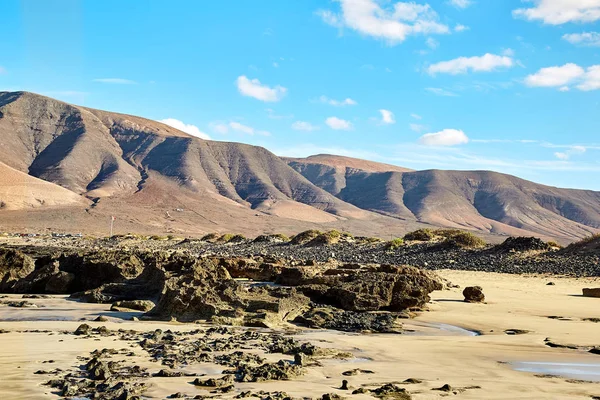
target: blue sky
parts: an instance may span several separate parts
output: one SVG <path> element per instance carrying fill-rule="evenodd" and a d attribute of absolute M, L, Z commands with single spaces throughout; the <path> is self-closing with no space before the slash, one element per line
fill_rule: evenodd
<path fill-rule="evenodd" d="M 226 1 L 14 1 L 0 2 L 0 90 L 28 90 L 77 104 L 164 120 L 189 132 L 216 140 L 237 141 L 264 146 L 279 155 L 294 156 L 329 153 L 359 157 L 420 169 L 492 169 L 550 185 L 600 190 L 600 0 L 440 0 L 404 2 L 378 0 Z"/>

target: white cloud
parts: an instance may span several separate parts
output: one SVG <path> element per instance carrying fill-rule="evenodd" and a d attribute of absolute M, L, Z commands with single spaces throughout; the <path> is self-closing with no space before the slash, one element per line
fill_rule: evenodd
<path fill-rule="evenodd" d="M 559 91 L 568 91 L 571 84 L 576 84 L 576 88 L 582 91 L 600 90 L 600 65 L 594 65 L 587 68 L 587 70 L 576 64 L 570 63 L 562 66 L 549 67 L 540 69 L 537 73 L 530 75 L 525 78 L 525 85 L 532 87 L 560 87 Z"/>
<path fill-rule="evenodd" d="M 454 31 L 457 32 L 462 32 L 470 29 L 469 27 L 461 24 L 457 24 L 454 28 Z"/>
<path fill-rule="evenodd" d="M 284 87 L 280 86 L 271 87 L 264 85 L 257 79 L 249 79 L 243 75 L 238 77 L 236 82 L 239 91 L 242 95 L 255 98 L 265 102 L 276 102 L 281 100 L 288 90 Z"/>
<path fill-rule="evenodd" d="M 0 74 L 6 74 L 7 72 L 7 71 L 4 67 L 0 66 Z"/>
<path fill-rule="evenodd" d="M 415 119 L 419 120 L 423 119 L 421 118 L 423 117 L 415 113 L 413 113 L 409 115 L 411 116 L 411 117 Z"/>
<path fill-rule="evenodd" d="M 596 32 L 583 32 L 585 33 L 580 33 L 566 34 L 562 36 L 563 39 L 573 44 L 588 46 L 600 46 L 600 33 Z"/>
<path fill-rule="evenodd" d="M 328 117 L 325 122 L 331 129 L 336 130 L 351 130 L 353 127 L 352 123 L 348 121 L 335 117 Z"/>
<path fill-rule="evenodd" d="M 220 134 L 227 134 L 229 130 L 229 126 L 225 123 L 221 122 L 214 122 L 209 125 L 212 130 Z"/>
<path fill-rule="evenodd" d="M 276 62 L 272 62 L 274 63 L 272 64 L 274 68 L 278 68 L 279 66 L 280 65 Z"/>
<path fill-rule="evenodd" d="M 138 83 L 132 80 L 120 78 L 96 78 L 98 79 L 93 79 L 93 82 L 103 83 L 114 84 L 123 84 L 127 85 L 136 84 Z"/>
<path fill-rule="evenodd" d="M 560 66 L 549 67 L 540 69 L 537 73 L 530 75 L 525 78 L 525 82 L 527 86 L 536 87 L 552 87 L 568 85 L 578 78 L 584 75 L 585 72 L 583 68 L 573 63 L 569 63 L 559 67 Z"/>
<path fill-rule="evenodd" d="M 381 123 L 389 125 L 391 124 L 395 124 L 395 119 L 394 115 L 391 111 L 383 109 L 380 109 L 379 111 L 381 115 Z"/>
<path fill-rule="evenodd" d="M 454 6 L 458 8 L 464 9 L 468 7 L 472 4 L 471 0 L 449 0 L 449 3 Z"/>
<path fill-rule="evenodd" d="M 457 94 L 447 90 L 440 88 L 435 88 L 431 87 L 429 88 L 425 88 L 425 90 L 429 92 L 439 96 L 450 97 L 455 97 L 459 96 Z"/>
<path fill-rule="evenodd" d="M 255 135 L 268 136 L 272 135 L 267 131 L 257 130 L 252 127 L 242 124 L 238 122 L 233 121 L 229 123 L 229 127 L 234 131 L 250 135 Z"/>
<path fill-rule="evenodd" d="M 411 130 L 416 132 L 419 133 L 425 130 L 427 128 L 423 125 L 414 123 L 410 123 L 409 126 Z"/>
<path fill-rule="evenodd" d="M 189 124 L 185 124 L 185 123 L 179 120 L 172 118 L 169 118 L 158 121 L 162 123 L 170 126 L 181 131 L 200 138 L 203 139 L 208 140 L 211 138 L 207 134 L 199 130 L 197 126 Z"/>
<path fill-rule="evenodd" d="M 329 98 L 328 97 L 323 95 L 319 97 L 319 101 L 322 103 L 327 104 L 334 106 L 340 106 L 357 105 L 358 103 L 354 100 L 350 98 L 347 98 L 343 100 L 337 100 Z"/>
<path fill-rule="evenodd" d="M 561 160 L 569 160 L 572 156 L 584 154 L 587 150 L 588 149 L 584 146 L 576 145 L 577 146 L 573 146 L 569 147 L 566 151 L 562 152 L 556 152 L 554 153 L 555 157 Z"/>
<path fill-rule="evenodd" d="M 434 133 L 429 133 L 422 136 L 419 140 L 421 144 L 428 146 L 454 146 L 468 143 L 469 139 L 465 133 L 461 130 L 451 129 L 445 129 L 441 131 Z"/>
<path fill-rule="evenodd" d="M 501 56 L 488 53 L 480 57 L 476 56 L 472 57 L 461 57 L 451 60 L 433 64 L 428 67 L 428 73 L 432 75 L 439 73 L 445 73 L 454 75 L 467 73 L 470 70 L 474 72 L 487 72 L 495 70 L 502 67 L 509 68 L 514 66 L 515 64 L 512 58 L 508 56 Z"/>
<path fill-rule="evenodd" d="M 306 132 L 314 131 L 320 129 L 319 127 L 311 124 L 311 123 L 304 121 L 297 121 L 292 124 L 292 129 L 302 131 L 308 131 Z"/>
<path fill-rule="evenodd" d="M 600 65 L 596 65 L 588 68 L 584 78 L 583 82 L 576 87 L 583 91 L 600 90 Z"/>
<path fill-rule="evenodd" d="M 559 88 L 559 91 L 563 92 L 567 92 L 571 90 L 570 89 L 568 86 L 563 86 Z"/>
<path fill-rule="evenodd" d="M 426 40 L 426 45 L 431 49 L 435 49 L 439 46 L 439 42 L 431 37 Z"/>
<path fill-rule="evenodd" d="M 341 5 L 341 14 L 336 14 L 329 10 L 322 10 L 317 12 L 326 24 L 339 28 L 347 27 L 364 35 L 385 40 L 391 44 L 396 44 L 405 40 L 407 36 L 418 34 L 446 34 L 451 31 L 447 26 L 438 22 L 438 15 L 428 4 L 423 5 L 412 2 L 397 2 L 384 9 L 377 0 L 338 0 Z"/>
<path fill-rule="evenodd" d="M 531 0 L 535 5 L 534 7 L 517 9 L 513 11 L 513 16 L 526 19 L 531 21 L 535 20 L 539 20 L 546 24 L 559 25 L 571 22 L 578 22 L 582 23 L 600 20 L 600 0 Z"/>

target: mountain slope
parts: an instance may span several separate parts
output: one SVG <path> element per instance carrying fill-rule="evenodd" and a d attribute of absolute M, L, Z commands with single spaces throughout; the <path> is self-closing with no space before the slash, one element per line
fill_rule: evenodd
<path fill-rule="evenodd" d="M 508 175 L 487 171 L 398 171 L 394 168 L 387 169 L 385 164 L 380 164 L 379 168 L 362 170 L 348 167 L 345 171 L 339 168 L 332 170 L 330 160 L 320 165 L 309 158 L 305 162 L 301 159 L 286 159 L 288 164 L 316 184 L 341 199 L 358 207 L 405 220 L 415 219 L 432 225 L 514 235 L 532 233 L 544 236 L 563 238 L 585 237 L 600 229 L 600 193 L 591 191 L 562 189 L 536 184 Z"/>
<path fill-rule="evenodd" d="M 242 144 L 202 140 L 158 122 L 138 117 L 76 106 L 28 92 L 0 92 L 0 171 L 6 179 L 0 179 L 1 222 L 19 229 L 32 225 L 37 229 L 73 229 L 77 231 L 104 231 L 108 216 L 116 215 L 121 229 L 164 232 L 203 233 L 210 231 L 230 231 L 256 234 L 283 230 L 288 233 L 308 228 L 341 229 L 356 233 L 382 236 L 399 235 L 413 229 L 430 226 L 454 227 L 501 235 L 534 235 L 568 241 L 597 232 L 600 227 L 600 193 L 547 187 L 510 176 L 486 171 L 414 171 L 396 166 L 339 156 L 319 155 L 303 159 L 280 158 L 264 148 Z M 28 209 L 27 219 L 20 213 Z M 18 182 L 19 190 L 11 183 Z"/>
<path fill-rule="evenodd" d="M 242 144 L 207 141 L 191 136 L 160 123 L 137 117 L 74 106 L 27 92 L 9 93 L 0 93 L 0 134 L 8 140 L 0 150 L 0 157 L 12 167 L 98 201 L 110 197 L 128 198 L 142 192 L 152 183 L 154 194 L 165 189 L 165 182 L 175 183 L 178 188 L 174 193 L 171 187 L 168 191 L 176 198 L 179 190 L 186 190 L 197 201 L 216 201 L 230 206 L 228 199 L 242 206 L 282 217 L 321 222 L 335 221 L 339 218 L 366 218 L 369 213 L 342 201 L 312 183 L 296 172 L 278 157 L 262 148 Z M 137 195 L 136 198 L 153 199 Z"/>

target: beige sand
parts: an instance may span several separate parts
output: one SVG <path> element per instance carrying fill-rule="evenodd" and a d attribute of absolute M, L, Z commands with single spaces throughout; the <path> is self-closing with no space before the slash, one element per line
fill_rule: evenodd
<path fill-rule="evenodd" d="M 322 346 L 351 351 L 357 358 L 349 361 L 325 360 L 322 367 L 311 367 L 305 375 L 293 381 L 236 384 L 236 391 L 220 398 L 232 398 L 241 390 L 282 390 L 294 396 L 319 398 L 323 393 L 337 393 L 352 399 L 373 398 L 365 395 L 355 395 L 335 389 L 345 377 L 353 387 L 403 381 L 408 378 L 422 379 L 422 384 L 405 385 L 415 399 L 440 399 L 448 393 L 430 390 L 447 383 L 456 388 L 478 386 L 482 389 L 469 389 L 456 396 L 463 399 L 590 399 L 592 395 L 600 395 L 600 384 L 576 381 L 561 377 L 539 377 L 532 373 L 514 371 L 509 362 L 524 361 L 566 362 L 600 364 L 600 357 L 582 351 L 549 348 L 543 344 L 547 336 L 558 342 L 581 345 L 600 345 L 600 323 L 586 322 L 583 318 L 600 317 L 600 299 L 579 297 L 582 287 L 600 286 L 600 279 L 582 279 L 522 276 L 469 272 L 441 271 L 443 276 L 462 286 L 480 284 L 487 295 L 487 304 L 468 304 L 462 302 L 461 288 L 434 293 L 430 312 L 424 313 L 405 326 L 430 335 L 363 335 L 313 331 L 297 336 Z M 3 398 L 35 399 L 57 397 L 47 388 L 39 384 L 48 377 L 32 374 L 38 369 L 71 368 L 81 364 L 75 359 L 97 348 L 128 348 L 129 343 L 117 341 L 110 337 L 99 341 L 61 334 L 61 330 L 73 331 L 80 321 L 16 321 L 0 322 L 0 330 L 48 329 L 53 333 L 0 333 L 0 393 Z M 46 305 L 46 309 L 10 309 L 0 306 L 0 319 L 19 319 L 55 313 L 69 319 L 92 318 L 108 309 L 107 305 L 94 305 L 66 302 L 62 299 L 31 300 Z M 152 378 L 152 388 L 145 394 L 150 398 L 163 398 L 175 392 L 193 394 L 208 393 L 191 385 L 191 378 Z M 92 326 L 105 325 L 111 329 L 124 328 L 148 331 L 157 328 L 196 329 L 198 325 L 172 325 L 161 323 L 133 322 L 112 318 L 108 323 L 90 322 Z M 483 336 L 463 336 L 422 327 L 426 323 L 444 323 L 481 331 Z M 149 362 L 140 349 L 134 349 L 141 356 L 135 360 L 155 373 L 161 368 L 158 364 Z M 204 363 L 187 370 L 215 374 L 223 368 Z M 342 377 L 342 372 L 354 368 L 370 369 L 376 374 Z M 532 331 L 523 335 L 511 336 L 504 333 L 505 329 L 522 329 Z M 571 320 L 550 319 L 546 316 L 561 316 Z M 281 355 L 270 355 L 272 361 L 278 360 Z M 52 364 L 41 363 L 51 359 L 56 361 Z M 553 281 L 557 285 L 547 286 L 547 281 Z"/>

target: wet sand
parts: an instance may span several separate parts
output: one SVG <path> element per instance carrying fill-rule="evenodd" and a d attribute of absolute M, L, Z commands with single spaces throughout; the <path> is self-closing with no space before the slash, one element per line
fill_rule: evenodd
<path fill-rule="evenodd" d="M 430 312 L 422 312 L 415 320 L 405 322 L 405 329 L 415 331 L 404 335 L 382 334 L 351 334 L 328 331 L 302 330 L 292 334 L 296 339 L 352 353 L 355 358 L 320 360 L 322 366 L 307 367 L 305 374 L 292 380 L 254 383 L 236 383 L 234 392 L 219 395 L 215 398 L 233 398 L 243 390 L 284 391 L 293 396 L 319 398 L 325 393 L 336 393 L 351 399 L 367 399 L 373 396 L 337 390 L 344 378 L 352 388 L 371 388 L 392 382 L 400 383 L 408 378 L 419 379 L 421 383 L 403 385 L 415 399 L 437 399 L 447 396 L 447 392 L 432 390 L 448 383 L 462 399 L 588 399 L 600 395 L 600 384 L 593 382 L 600 357 L 581 350 L 554 348 L 545 345 L 544 340 L 550 337 L 554 342 L 586 346 L 600 346 L 600 323 L 584 321 L 585 318 L 600 318 L 600 299 L 581 297 L 582 287 L 600 287 L 600 278 L 581 279 L 508 275 L 477 272 L 439 271 L 440 275 L 463 287 L 476 284 L 482 286 L 486 295 L 486 304 L 462 303 L 462 288 L 433 292 Z M 58 397 L 51 388 L 40 385 L 52 376 L 34 374 L 37 370 L 74 369 L 83 363 L 76 358 L 102 348 L 131 349 L 136 355 L 127 359 L 156 373 L 165 367 L 150 361 L 148 354 L 135 343 L 112 337 L 87 338 L 70 334 L 82 323 L 81 318 L 92 327 L 105 326 L 113 331 L 117 329 L 189 331 L 207 326 L 192 324 L 181 324 L 126 320 L 139 313 L 115 313 L 109 311 L 110 305 L 76 303 L 55 295 L 52 299 L 33 299 L 28 301 L 46 307 L 34 308 L 14 308 L 0 305 L 0 328 L 10 332 L 0 334 L 0 392 L 3 398 L 36 399 Z M 148 398 L 161 399 L 178 391 L 191 395 L 210 393 L 191 384 L 193 377 L 149 378 L 151 388 L 143 394 Z M 210 363 L 202 363 L 184 368 L 187 372 L 205 373 L 217 377 L 225 367 Z M 375 373 L 345 376 L 341 373 L 356 368 L 370 370 Z M 266 358 L 271 362 L 294 357 L 270 354 Z M 516 329 L 530 331 L 520 335 L 509 335 L 503 331 Z M 99 315 L 109 316 L 109 322 L 92 322 Z M 548 369 L 553 363 L 561 363 L 562 369 Z M 566 376 L 547 376 L 562 371 Z M 23 332 L 27 330 L 41 330 L 50 332 Z"/>

